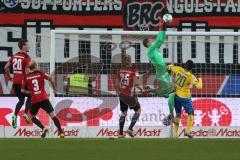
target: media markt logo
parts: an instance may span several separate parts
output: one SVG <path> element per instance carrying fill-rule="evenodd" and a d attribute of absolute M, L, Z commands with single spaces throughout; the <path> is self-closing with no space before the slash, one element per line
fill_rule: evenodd
<path fill-rule="evenodd" d="M 9 8 L 13 8 L 17 6 L 19 2 L 18 0 L 2 0 L 4 1 L 4 5 Z"/>

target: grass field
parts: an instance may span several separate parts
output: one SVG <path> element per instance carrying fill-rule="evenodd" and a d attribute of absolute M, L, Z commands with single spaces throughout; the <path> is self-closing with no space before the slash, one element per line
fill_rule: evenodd
<path fill-rule="evenodd" d="M 234 160 L 240 160 L 240 139 L 117 139 L 113 140 L 107 139 L 0 139 L 0 159 L 3 160 L 45 160 L 96 160 L 170 160 Z"/>

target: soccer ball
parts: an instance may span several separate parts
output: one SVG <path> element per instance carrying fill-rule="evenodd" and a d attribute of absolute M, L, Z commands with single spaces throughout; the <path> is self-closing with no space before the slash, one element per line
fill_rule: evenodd
<path fill-rule="evenodd" d="M 166 23 L 171 23 L 173 20 L 173 18 L 171 14 L 165 14 L 163 17 L 163 21 Z"/>

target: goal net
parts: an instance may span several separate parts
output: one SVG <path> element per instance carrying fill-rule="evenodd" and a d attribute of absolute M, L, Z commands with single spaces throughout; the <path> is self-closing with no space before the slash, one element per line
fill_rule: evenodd
<path fill-rule="evenodd" d="M 142 43 L 143 39 L 149 36 L 155 38 L 158 32 L 124 31 L 86 31 L 64 30 L 51 30 L 51 36 L 50 69 L 50 73 L 55 79 L 57 86 L 57 90 L 56 94 L 50 93 L 52 102 L 54 103 L 55 111 L 66 131 L 70 132 L 72 128 L 80 127 L 82 129 L 83 137 L 106 137 L 117 136 L 120 111 L 119 102 L 114 86 L 114 81 L 117 71 L 122 67 L 122 55 L 127 54 L 131 56 L 133 65 L 139 72 L 138 83 L 153 88 L 162 87 L 155 80 L 155 70 L 153 66 L 149 61 L 146 51 Z M 190 59 L 194 61 L 195 65 L 193 72 L 196 76 L 202 73 L 203 81 L 203 89 L 199 90 L 192 88 L 192 97 L 195 110 L 195 120 L 194 125 L 197 132 L 202 128 L 216 128 L 230 126 L 240 126 L 240 111 L 238 108 L 240 91 L 239 82 L 239 67 L 238 63 L 240 58 L 239 51 L 239 34 L 231 32 L 227 33 L 219 32 L 173 32 L 169 31 L 165 41 L 160 50 L 168 64 L 172 64 L 183 66 L 186 61 Z M 144 94 L 136 89 L 136 93 L 140 103 L 142 112 L 135 128 L 137 136 L 142 137 L 171 137 L 171 127 L 167 127 L 162 124 L 162 120 L 169 114 L 168 103 L 167 98 L 162 97 L 152 94 Z M 133 111 L 129 109 L 125 124 L 126 128 L 130 123 Z M 186 126 L 186 114 L 184 109 L 180 126 Z M 180 129 L 180 134 L 184 132 L 184 129 Z"/>

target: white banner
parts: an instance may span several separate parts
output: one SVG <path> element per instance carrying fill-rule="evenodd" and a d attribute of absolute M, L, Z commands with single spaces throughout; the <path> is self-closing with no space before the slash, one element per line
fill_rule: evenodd
<path fill-rule="evenodd" d="M 105 127 L 114 126 L 118 126 L 120 111 L 119 100 L 115 97 L 59 97 L 55 99 L 55 111 L 63 126 L 100 126 Z M 240 126 L 240 98 L 194 98 L 193 102 L 195 110 L 195 121 L 194 126 Z M 162 120 L 169 112 L 166 98 L 151 97 L 147 98 L 138 98 L 141 105 L 142 112 L 138 122 L 137 122 L 136 126 L 162 126 Z M 17 98 L 13 97 L 0 97 L 0 125 L 7 126 L 11 126 L 11 119 L 17 102 Z M 42 110 L 39 111 L 38 117 L 42 122 L 45 126 L 49 126 L 50 122 L 49 116 Z M 23 107 L 18 117 L 18 126 L 33 126 L 33 124 L 27 124 L 22 116 L 24 111 L 24 107 Z M 134 112 L 131 110 L 129 110 L 125 125 L 129 125 Z M 183 115 L 181 125 L 186 125 L 186 115 L 183 110 Z"/>

